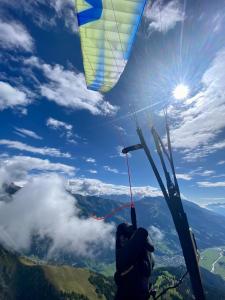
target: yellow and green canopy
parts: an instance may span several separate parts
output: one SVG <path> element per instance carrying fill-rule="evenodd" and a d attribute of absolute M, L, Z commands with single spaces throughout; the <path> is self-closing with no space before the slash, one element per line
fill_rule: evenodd
<path fill-rule="evenodd" d="M 87 86 L 90 89 L 105 92 L 109 91 L 116 83 L 124 69 L 130 54 L 131 49 L 137 29 L 141 19 L 146 1 L 147 0 L 76 0 L 76 6 L 83 58 L 84 67 Z"/>

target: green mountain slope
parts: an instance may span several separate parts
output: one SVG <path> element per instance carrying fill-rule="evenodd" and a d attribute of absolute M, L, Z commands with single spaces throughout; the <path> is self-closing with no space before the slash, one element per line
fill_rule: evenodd
<path fill-rule="evenodd" d="M 81 299 L 86 300 L 91 299 L 96 300 L 100 299 L 105 300 L 109 300 L 113 299 L 115 289 L 113 280 L 107 278 L 100 274 L 94 273 L 86 269 L 75 268 L 68 266 L 56 266 L 37 262 L 28 258 L 18 256 L 9 252 L 2 247 L 0 247 L 0 300 L 42 300 L 49 299 L 47 300 Z"/>
<path fill-rule="evenodd" d="M 15 254 L 11 253 L 0 246 L 0 300 L 54 300 L 110 300 L 114 300 L 115 289 L 115 285 L 112 277 L 107 277 L 90 271 L 86 269 L 76 268 L 68 266 L 50 265 L 46 263 L 34 260 L 24 257 L 19 257 Z M 225 281 L 219 276 L 211 273 L 204 269 L 201 270 L 206 294 L 208 300 L 225 300 Z M 152 277 L 152 281 L 157 289 L 157 293 L 170 286 L 182 276 L 185 271 L 183 266 L 177 268 L 173 267 L 163 268 L 159 268 L 155 270 Z M 186 299 L 185 300 L 193 299 L 188 275 L 179 287 L 167 292 L 163 299 L 170 300 Z"/>

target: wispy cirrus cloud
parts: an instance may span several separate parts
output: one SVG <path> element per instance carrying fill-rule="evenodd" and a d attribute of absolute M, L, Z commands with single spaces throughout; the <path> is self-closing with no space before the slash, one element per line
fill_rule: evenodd
<path fill-rule="evenodd" d="M 178 173 L 177 172 L 176 176 L 178 179 L 187 180 L 185 181 L 189 181 L 193 178 L 192 177 L 190 174 Z"/>
<path fill-rule="evenodd" d="M 95 164 L 96 162 L 96 160 L 94 158 L 90 157 L 86 158 L 85 159 L 86 162 Z"/>
<path fill-rule="evenodd" d="M 92 174 L 97 174 L 98 172 L 98 171 L 93 169 L 89 169 L 88 172 Z"/>
<path fill-rule="evenodd" d="M 7 148 L 16 149 L 22 151 L 29 152 L 37 154 L 50 156 L 57 157 L 64 157 L 69 158 L 72 156 L 68 153 L 64 153 L 60 151 L 61 150 L 55 148 L 43 147 L 43 148 L 31 146 L 21 142 L 17 141 L 9 140 L 5 139 L 1 139 L 0 141 L 0 145 L 3 145 L 7 147 Z"/>
<path fill-rule="evenodd" d="M 75 135 L 73 133 L 73 127 L 72 125 L 62 121 L 57 120 L 51 117 L 47 119 L 46 125 L 54 130 L 57 130 L 61 132 L 61 136 L 66 136 L 67 141 L 71 143 L 75 144 L 77 143 L 74 138 L 75 138 Z"/>
<path fill-rule="evenodd" d="M 211 176 L 215 174 L 215 171 L 211 170 L 207 170 L 203 171 L 204 172 L 197 174 L 204 177 L 206 177 Z"/>
<path fill-rule="evenodd" d="M 225 181 L 217 182 L 201 181 L 199 182 L 197 182 L 197 183 L 199 187 L 212 188 L 221 187 L 225 187 Z"/>
<path fill-rule="evenodd" d="M 67 70 L 62 66 L 58 64 L 54 65 L 53 66 L 42 62 L 36 57 L 32 57 L 24 60 L 24 65 L 41 70 L 43 74 L 48 81 L 48 83 L 43 83 L 38 87 L 43 97 L 63 107 L 69 108 L 73 110 L 87 110 L 94 115 L 114 115 L 118 111 L 118 107 L 112 105 L 107 101 L 105 101 L 103 96 L 100 92 L 92 91 L 87 89 L 85 79 L 83 73 L 78 73 L 73 70 Z"/>
<path fill-rule="evenodd" d="M 203 168 L 201 167 L 198 168 L 193 170 L 189 172 L 190 176 L 193 178 L 199 177 L 203 177 L 218 178 L 225 177 L 225 174 L 223 173 L 216 172 L 215 170 L 203 170 Z"/>
<path fill-rule="evenodd" d="M 122 172 L 117 169 L 118 168 L 113 168 L 107 165 L 106 165 L 102 167 L 104 168 L 103 169 L 106 171 L 111 173 L 123 175 L 127 175 L 127 172 Z"/>
<path fill-rule="evenodd" d="M 25 27 L 21 23 L 13 21 L 6 21 L 0 20 L 0 47 L 5 48 L 16 50 L 21 50 L 25 51 L 32 52 L 32 51 L 34 47 L 34 42 L 31 36 Z"/>
<path fill-rule="evenodd" d="M 73 127 L 73 126 L 69 124 L 55 119 L 50 117 L 51 118 L 48 118 L 46 123 L 47 125 L 48 126 L 54 129 L 62 129 L 62 128 L 66 130 L 71 131 Z"/>
<path fill-rule="evenodd" d="M 104 170 L 112 173 L 118 174 L 119 173 L 118 169 L 114 168 L 112 168 L 109 166 L 105 165 L 104 167 L 103 165 Z"/>
<path fill-rule="evenodd" d="M 173 0 L 166 3 L 165 2 L 160 0 L 155 0 L 157 1 L 150 1 L 146 7 L 144 15 L 146 20 L 148 24 L 148 27 L 149 33 L 156 31 L 162 32 L 164 33 L 175 27 L 178 22 L 182 22 L 185 18 L 185 14 L 182 8 L 181 3 L 177 0 Z"/>
<path fill-rule="evenodd" d="M 14 87 L 7 82 L 0 81 L 0 110 L 3 110 L 8 108 L 21 107 L 27 106 L 31 101 L 28 95 L 23 91 L 18 88 Z"/>
<path fill-rule="evenodd" d="M 213 29 L 213 32 L 216 33 L 220 31 L 223 26 L 224 21 L 225 19 L 225 15 L 223 11 L 221 11 L 217 12 L 213 17 L 211 21 L 210 19 L 211 22 L 211 25 Z"/>
<path fill-rule="evenodd" d="M 23 128 L 21 128 L 15 127 L 15 133 L 25 137 L 26 136 L 36 139 L 41 140 L 44 139 L 33 131 Z"/>
<path fill-rule="evenodd" d="M 116 126 L 114 126 L 115 128 L 120 134 L 127 135 L 127 133 L 125 129 L 121 126 L 114 125 Z"/>
<path fill-rule="evenodd" d="M 193 97 L 186 100 L 181 108 L 174 108 L 178 113 L 179 118 L 177 118 L 176 126 L 172 128 L 171 133 L 173 145 L 174 147 L 183 151 L 185 159 L 189 161 L 204 157 L 219 150 L 225 149 L 225 140 L 218 141 L 217 137 L 218 137 L 220 133 L 225 127 L 225 117 L 224 119 L 225 111 L 225 49 L 221 49 L 217 54 L 212 62 L 210 67 L 206 70 L 201 79 L 202 87 L 200 91 L 195 95 Z"/>

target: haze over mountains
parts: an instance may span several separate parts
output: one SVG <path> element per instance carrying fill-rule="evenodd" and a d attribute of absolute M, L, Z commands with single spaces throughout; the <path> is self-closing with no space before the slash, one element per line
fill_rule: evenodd
<path fill-rule="evenodd" d="M 207 205 L 206 208 L 217 213 L 218 214 L 225 216 L 225 203 L 211 203 Z"/>

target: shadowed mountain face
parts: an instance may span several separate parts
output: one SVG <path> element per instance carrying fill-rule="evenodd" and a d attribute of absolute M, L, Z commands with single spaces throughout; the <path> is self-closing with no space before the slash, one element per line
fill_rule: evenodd
<path fill-rule="evenodd" d="M 0 201 L 2 201 L 6 202 L 11 200 L 11 196 L 15 193 L 21 188 L 13 183 L 10 184 L 3 184 L 0 190 Z"/>
<path fill-rule="evenodd" d="M 195 235 L 198 246 L 201 249 L 217 246 L 225 244 L 225 218 L 221 217 L 216 214 L 198 206 L 198 205 L 188 201 L 183 201 L 184 209 L 188 217 L 190 227 L 192 228 Z M 169 242 L 173 240 L 174 227 L 171 216 L 164 199 L 160 198 L 158 199 L 144 199 L 137 203 L 137 212 L 140 217 L 140 224 L 147 227 L 151 224 L 155 226 L 160 228 L 165 233 L 165 237 Z M 175 238 L 177 235 L 175 232 Z"/>

